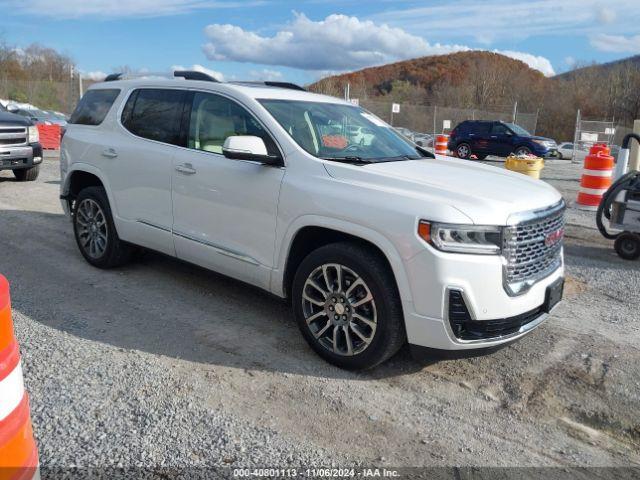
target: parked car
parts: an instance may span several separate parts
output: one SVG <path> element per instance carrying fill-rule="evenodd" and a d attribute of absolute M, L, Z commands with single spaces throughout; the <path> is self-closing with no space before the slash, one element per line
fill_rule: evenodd
<path fill-rule="evenodd" d="M 347 133 L 352 143 L 363 145 L 370 145 L 373 140 L 375 136 L 371 129 L 367 127 L 351 125 L 347 127 Z"/>
<path fill-rule="evenodd" d="M 499 121 L 467 120 L 456 126 L 451 132 L 448 144 L 448 149 L 456 153 L 459 158 L 468 159 L 474 154 L 480 161 L 490 155 L 505 157 L 511 154 L 520 155 L 532 154 L 544 158 L 555 156 L 557 151 L 557 145 L 555 141 L 544 137 L 534 136 L 518 125 Z"/>
<path fill-rule="evenodd" d="M 427 147 L 432 148 L 433 146 L 433 136 L 429 134 L 418 133 L 414 133 L 411 139 L 415 144 L 423 147 Z"/>
<path fill-rule="evenodd" d="M 187 78 L 174 80 L 146 79 L 108 81 L 91 86 L 73 113 L 61 146 L 61 196 L 63 209 L 71 216 L 76 243 L 87 262 L 101 269 L 124 265 L 140 245 L 208 268 L 289 299 L 302 336 L 321 357 L 345 369 L 370 368 L 388 359 L 407 341 L 413 346 L 469 353 L 517 340 L 541 324 L 563 295 L 562 241 L 565 208 L 560 194 L 548 184 L 520 174 L 455 159 L 442 162 L 397 134 L 385 123 L 362 108 L 336 98 L 310 93 L 290 84 L 221 83 L 178 71 Z M 350 141 L 350 126 L 365 127 L 375 138 L 366 145 Z"/>
<path fill-rule="evenodd" d="M 575 151 L 575 159 L 582 161 L 588 153 L 588 148 L 585 147 L 579 144 L 575 144 L 575 149 L 574 147 L 574 143 L 570 142 L 563 142 L 558 145 L 557 156 L 561 159 L 568 159 L 570 160 L 574 158 L 574 149 Z"/>
<path fill-rule="evenodd" d="M 34 181 L 38 177 L 40 164 L 43 158 L 42 147 L 39 141 L 39 134 L 37 128 L 32 121 L 24 117 L 10 112 L 0 105 L 0 170 L 12 170 L 15 177 L 18 181 Z"/>
<path fill-rule="evenodd" d="M 402 135 L 407 138 L 411 140 L 412 140 L 413 135 L 415 133 L 411 130 L 407 128 L 403 127 L 394 127 L 395 130 Z"/>

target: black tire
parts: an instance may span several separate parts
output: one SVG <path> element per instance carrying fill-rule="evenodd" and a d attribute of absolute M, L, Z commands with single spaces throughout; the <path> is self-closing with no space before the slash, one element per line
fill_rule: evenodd
<path fill-rule="evenodd" d="M 532 153 L 531 149 L 525 146 L 520 146 L 519 148 L 518 146 L 514 152 L 514 153 L 516 156 L 521 155 L 529 155 Z"/>
<path fill-rule="evenodd" d="M 623 232 L 615 241 L 614 246 L 615 250 L 620 257 L 626 260 L 635 260 L 640 258 L 640 235 L 628 232 Z"/>
<path fill-rule="evenodd" d="M 372 368 L 393 356 L 406 343 L 406 336 L 402 308 L 394 277 L 388 265 L 378 252 L 354 242 L 340 242 L 321 247 L 309 254 L 301 263 L 295 275 L 292 288 L 292 299 L 294 314 L 299 327 L 305 339 L 314 351 L 325 360 L 341 368 L 352 370 L 358 370 Z M 320 267 L 327 264 L 338 264 L 355 273 L 364 281 L 373 298 L 377 320 L 375 331 L 369 337 L 371 342 L 361 352 L 349 355 L 335 353 L 316 339 L 306 321 L 303 304 L 303 291 L 308 278 Z M 353 332 L 353 319 L 350 318 L 344 328 Z M 335 322 L 327 317 L 327 323 L 331 325 L 328 330 L 336 329 Z M 353 313 L 359 307 L 353 305 Z"/>
<path fill-rule="evenodd" d="M 456 146 L 456 154 L 458 158 L 465 159 L 469 159 L 473 153 L 471 149 L 471 147 L 468 143 L 462 142 Z"/>
<path fill-rule="evenodd" d="M 126 263 L 130 260 L 134 250 L 133 246 L 120 240 L 115 227 L 107 195 L 104 188 L 92 186 L 82 190 L 77 197 L 74 203 L 73 217 L 74 235 L 79 249 L 84 258 L 92 265 L 99 268 L 106 269 L 117 267 Z M 83 233 L 83 228 L 82 224 L 83 220 L 82 214 L 78 212 L 84 201 L 88 201 L 95 202 L 102 212 L 106 225 L 106 246 L 103 251 L 98 255 L 92 255 L 89 248 L 81 238 L 82 235 L 86 234 L 86 229 Z"/>
<path fill-rule="evenodd" d="M 38 165 L 33 167 L 25 169 L 17 169 L 12 171 L 17 181 L 21 182 L 30 181 L 34 181 L 38 178 L 40 166 Z"/>

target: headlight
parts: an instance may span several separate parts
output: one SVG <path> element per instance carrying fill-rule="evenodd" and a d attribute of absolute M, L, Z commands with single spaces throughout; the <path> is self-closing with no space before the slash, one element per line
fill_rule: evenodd
<path fill-rule="evenodd" d="M 28 129 L 28 143 L 38 143 L 39 141 L 39 134 L 38 130 L 36 126 L 29 126 Z"/>
<path fill-rule="evenodd" d="M 502 246 L 502 228 L 495 226 L 457 225 L 446 224 L 421 221 L 418 227 L 418 233 L 421 238 L 428 242 L 436 248 L 440 250 L 448 252 L 491 255 L 492 254 L 500 254 Z"/>

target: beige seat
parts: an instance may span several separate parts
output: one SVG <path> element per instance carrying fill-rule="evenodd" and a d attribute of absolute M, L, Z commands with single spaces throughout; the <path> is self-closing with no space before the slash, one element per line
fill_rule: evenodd
<path fill-rule="evenodd" d="M 210 152 L 222 154 L 222 147 L 226 138 L 235 134 L 235 127 L 233 122 L 230 118 L 217 115 L 207 110 L 202 105 L 198 112 L 198 120 L 195 139 L 195 148 Z"/>

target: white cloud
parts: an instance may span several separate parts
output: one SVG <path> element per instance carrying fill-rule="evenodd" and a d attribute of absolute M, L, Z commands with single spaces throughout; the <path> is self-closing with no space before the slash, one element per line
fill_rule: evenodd
<path fill-rule="evenodd" d="M 548 59 L 542 56 L 536 56 L 528 53 L 506 50 L 494 50 L 494 53 L 498 53 L 511 58 L 522 61 L 532 68 L 538 70 L 547 76 L 552 76 L 556 74 L 551 63 Z"/>
<path fill-rule="evenodd" d="M 476 41 L 484 42 L 488 39 L 519 39 L 543 35 L 590 35 L 596 33 L 605 33 L 605 29 L 610 29 L 613 21 L 618 34 L 632 34 L 637 31 L 637 26 L 640 21 L 640 9 L 635 8 L 632 0 L 511 0 L 507 3 L 503 0 L 460 0 L 455 2 L 438 0 L 427 2 L 416 2 L 417 6 L 413 8 L 406 8 L 398 2 L 394 2 L 390 8 L 369 17 L 372 21 L 383 21 L 391 25 L 399 26 L 411 33 L 429 32 L 429 35 L 451 39 L 472 38 Z"/>
<path fill-rule="evenodd" d="M 89 72 L 82 72 L 82 78 L 94 81 L 101 81 L 105 79 L 107 75 L 105 72 L 99 71 L 91 71 Z"/>
<path fill-rule="evenodd" d="M 250 78 L 254 80 L 269 81 L 279 81 L 283 79 L 283 75 L 280 71 L 269 69 L 263 69 L 261 70 L 251 70 L 249 73 Z"/>
<path fill-rule="evenodd" d="M 231 61 L 283 66 L 311 71 L 345 71 L 412 58 L 474 50 L 466 45 L 431 44 L 422 37 L 408 33 L 403 29 L 343 15 L 333 14 L 320 21 L 313 21 L 302 14 L 295 14 L 293 21 L 272 36 L 263 36 L 230 24 L 211 24 L 204 29 L 208 42 L 202 47 L 209 60 Z M 546 58 L 516 51 L 495 51 L 522 61 L 548 75 L 554 75 L 552 64 Z"/>
<path fill-rule="evenodd" d="M 599 34 L 592 37 L 590 41 L 591 45 L 601 51 L 619 53 L 640 53 L 640 35 L 631 36 L 617 35 Z"/>
<path fill-rule="evenodd" d="M 605 24 L 611 24 L 616 20 L 617 16 L 616 12 L 609 8 L 605 7 L 600 7 L 598 10 L 597 17 L 598 21 Z"/>
<path fill-rule="evenodd" d="M 181 14 L 198 10 L 243 7 L 259 5 L 265 3 L 261 1 L 185 0 L 7 0 L 8 8 L 18 12 L 56 18 L 76 18 L 90 16 L 114 18 L 119 17 L 154 17 Z"/>
<path fill-rule="evenodd" d="M 176 71 L 185 70 L 189 70 L 201 72 L 213 77 L 219 81 L 224 81 L 224 75 L 220 72 L 213 70 L 207 68 L 199 64 L 193 64 L 190 68 L 186 68 L 180 65 L 175 65 L 170 68 L 170 70 L 172 73 Z"/>
<path fill-rule="evenodd" d="M 569 67 L 572 68 L 576 65 L 577 61 L 573 56 L 568 56 L 564 58 L 564 60 L 565 64 Z"/>

